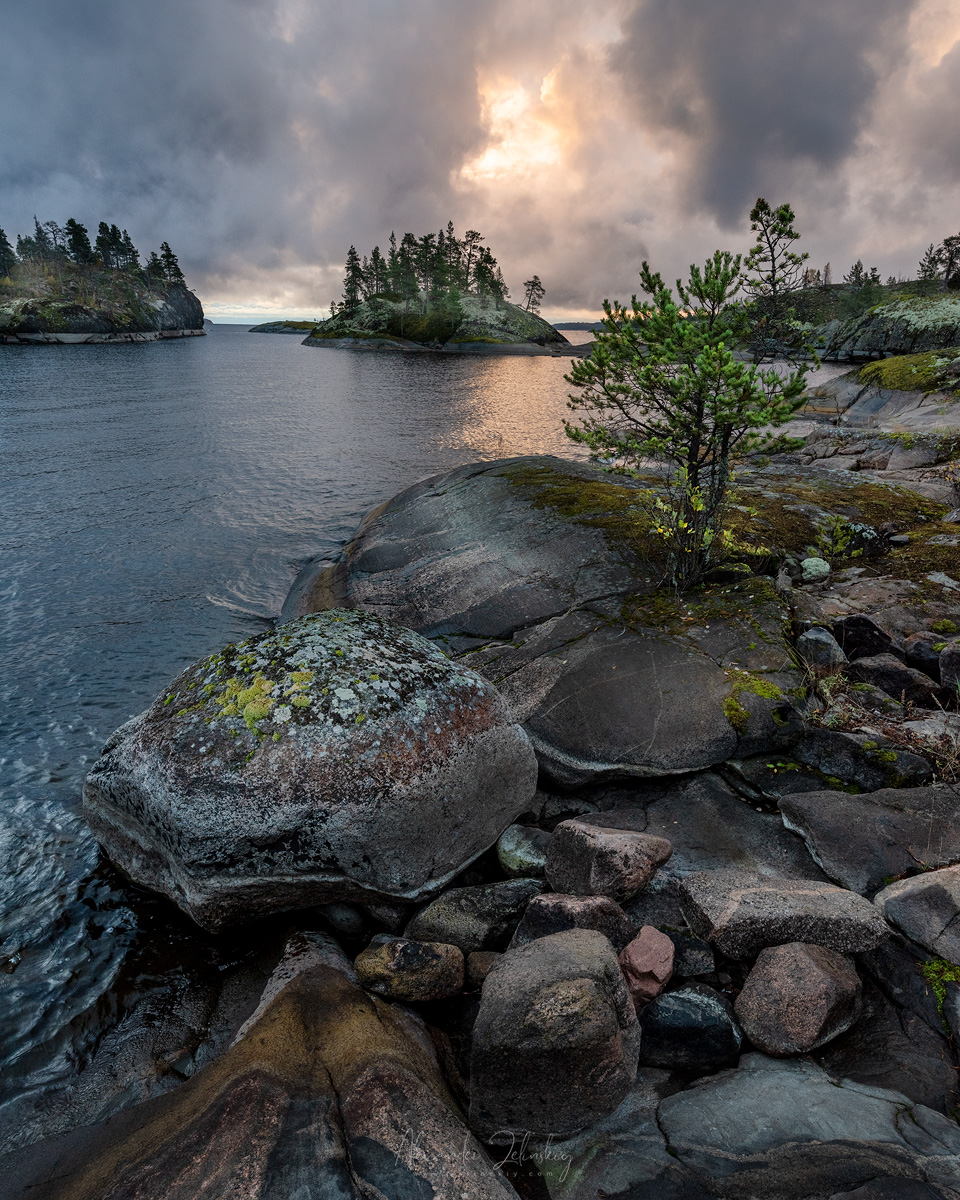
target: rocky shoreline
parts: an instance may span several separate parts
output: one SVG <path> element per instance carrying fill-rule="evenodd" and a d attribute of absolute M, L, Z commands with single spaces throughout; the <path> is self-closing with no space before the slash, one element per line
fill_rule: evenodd
<path fill-rule="evenodd" d="M 653 480 L 616 480 L 593 467 L 542 456 L 468 465 L 418 483 L 369 514 L 337 561 L 310 563 L 293 585 L 278 628 L 195 664 L 109 742 L 84 787 L 87 816 L 110 857 L 136 882 L 167 895 L 202 926 L 257 940 L 258 958 L 224 972 L 212 992 L 178 1000 L 179 1033 L 157 1025 L 130 1050 L 105 1037 L 69 1093 L 25 1098 L 4 1136 L 10 1196 L 108 1200 L 244 1195 L 595 1199 L 602 1196 L 808 1200 L 960 1197 L 957 1049 L 960 1032 L 960 516 L 942 466 L 954 456 L 940 435 L 909 445 L 881 433 L 817 427 L 798 451 L 741 473 L 732 511 L 743 560 L 694 595 L 664 593 L 638 508 Z"/>
<path fill-rule="evenodd" d="M 49 331 L 6 333 L 0 335 L 0 343 L 11 344 L 111 344 L 140 343 L 161 340 L 205 336 L 207 332 L 202 328 L 195 329 L 178 329 L 107 333 L 89 332 L 53 332 Z"/>

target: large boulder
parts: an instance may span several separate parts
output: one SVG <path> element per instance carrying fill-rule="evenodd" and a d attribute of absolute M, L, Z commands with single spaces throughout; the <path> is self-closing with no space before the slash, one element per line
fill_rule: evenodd
<path fill-rule="evenodd" d="M 773 879 L 735 870 L 698 871 L 686 877 L 680 884 L 682 909 L 692 930 L 730 958 L 749 959 L 765 947 L 799 941 L 817 944 L 848 954 L 872 950 L 890 933 L 878 909 L 858 894 L 815 880 Z"/>
<path fill-rule="evenodd" d="M 837 791 L 817 791 L 787 795 L 779 801 L 784 826 L 802 836 L 815 860 L 834 881 L 861 894 L 873 893 L 887 881 L 920 870 L 945 866 L 960 860 L 960 797 L 948 786 L 880 790 L 859 796 Z"/>
<path fill-rule="evenodd" d="M 733 1200 L 814 1200 L 852 1189 L 880 1176 L 895 1176 L 955 1189 L 960 1185 L 960 1131 L 955 1122 L 892 1091 L 834 1079 L 809 1060 L 774 1059 L 753 1053 L 742 1058 L 738 1069 L 723 1073 L 661 1101 L 658 1123 L 679 1163 L 694 1173 L 712 1196 Z"/>
<path fill-rule="evenodd" d="M 477 1200 L 510 1200 L 515 1194 L 469 1131 L 441 1074 L 427 1029 L 408 1011 L 365 994 L 350 977 L 348 967 L 329 954 L 280 965 L 258 1008 L 226 1053 L 173 1091 L 105 1120 L 28 1148 L 3 1162 L 3 1195 L 11 1200 L 220 1200 L 225 1197 L 265 1200 L 323 1197 L 351 1200 L 373 1197 L 468 1196 Z"/>
<path fill-rule="evenodd" d="M 579 929 L 543 937 L 505 952 L 486 977 L 475 1027 L 471 1064 L 470 1125 L 485 1137 L 522 1134 L 566 1136 L 613 1112 L 635 1081 L 639 1040 L 637 1018 L 609 940 L 596 931 Z"/>
<path fill-rule="evenodd" d="M 629 544 L 646 483 L 613 481 L 596 467 L 543 457 L 465 466 L 421 482 L 370 513 L 337 563 L 307 568 L 295 584 L 283 611 L 290 616 L 336 604 L 386 615 L 435 640 L 498 685 L 529 733 L 544 771 L 565 788 L 609 777 L 648 777 L 697 771 L 742 752 L 764 752 L 790 737 L 790 692 L 801 684 L 784 637 L 790 614 L 769 580 L 753 577 L 716 590 L 681 609 L 673 593 L 656 592 L 659 571 L 644 562 L 645 547 Z"/>
<path fill-rule="evenodd" d="M 333 900 L 423 900 L 496 841 L 503 829 L 527 807 L 535 791 L 536 761 L 527 738 L 494 688 L 472 670 L 451 662 L 427 640 L 371 614 L 332 611 L 303 619 L 223 650 L 186 670 L 151 707 L 114 734 L 84 785 L 85 816 L 106 852 L 134 881 L 168 895 L 200 924 L 212 930 L 256 916 Z"/>

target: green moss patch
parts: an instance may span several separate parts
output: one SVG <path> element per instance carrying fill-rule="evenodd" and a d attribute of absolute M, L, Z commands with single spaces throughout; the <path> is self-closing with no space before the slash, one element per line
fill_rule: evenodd
<path fill-rule="evenodd" d="M 891 357 L 871 363 L 860 370 L 858 378 L 861 383 L 879 388 L 912 391 L 930 392 L 960 388 L 960 348 L 952 350 L 932 351 L 924 353 Z"/>

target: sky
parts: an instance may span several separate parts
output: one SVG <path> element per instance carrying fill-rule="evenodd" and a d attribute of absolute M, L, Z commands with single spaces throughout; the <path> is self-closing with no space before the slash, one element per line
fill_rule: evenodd
<path fill-rule="evenodd" d="M 385 249 L 390 232 L 480 229 L 497 257 L 515 299 L 534 272 L 545 284 L 544 315 L 553 320 L 593 318 L 605 298 L 630 300 L 644 258 L 671 280 L 717 248 L 745 251 L 751 243 L 747 213 L 757 197 L 792 204 L 812 266 L 830 265 L 837 281 L 857 258 L 887 275 L 913 276 L 926 244 L 960 231 L 960 0 L 456 0 L 30 0 L 7 0 L 0 13 L 4 62 L 0 75 L 0 225 L 12 239 L 32 229 L 33 217 L 126 227 L 143 254 L 168 240 L 211 319 L 230 321 L 322 316 L 340 293 L 346 248 Z"/>

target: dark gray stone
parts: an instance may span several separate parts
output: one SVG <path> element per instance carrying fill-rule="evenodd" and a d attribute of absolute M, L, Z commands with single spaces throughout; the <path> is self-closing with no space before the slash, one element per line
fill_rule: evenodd
<path fill-rule="evenodd" d="M 779 804 L 785 826 L 803 837 L 812 856 L 834 882 L 863 894 L 871 894 L 891 880 L 920 870 L 944 866 L 960 860 L 960 795 L 947 786 L 887 789 L 860 795 L 825 791 L 786 795 Z"/>
<path fill-rule="evenodd" d="M 941 640 L 935 635 L 930 633 L 909 635 L 904 641 L 904 648 L 906 665 L 927 675 L 937 684 L 941 683 L 940 666 L 940 659 L 941 651 L 933 649 Z"/>
<path fill-rule="evenodd" d="M 861 657 L 849 665 L 847 672 L 849 678 L 873 685 L 900 703 L 909 703 L 928 708 L 935 707 L 941 688 L 925 673 L 906 665 L 891 653 L 868 657 Z"/>
<path fill-rule="evenodd" d="M 934 769 L 922 756 L 901 749 L 885 739 L 861 733 L 851 733 L 832 730 L 818 726 L 808 726 L 803 736 L 793 748 L 792 755 L 795 760 L 818 771 L 824 776 L 871 792 L 890 787 L 919 787 L 931 783 Z"/>
<path fill-rule="evenodd" d="M 645 1005 L 639 1013 L 640 1033 L 640 1060 L 645 1065 L 696 1074 L 704 1074 L 732 1064 L 740 1053 L 742 1035 L 730 1004 L 721 994 L 706 986 L 693 984 L 662 994 Z"/>
<path fill-rule="evenodd" d="M 889 922 L 897 926 L 907 937 L 949 962 L 960 963 L 960 866 L 950 866 L 931 871 L 891 884 L 879 892 L 875 898 L 875 903 Z"/>
<path fill-rule="evenodd" d="M 877 946 L 890 933 L 878 909 L 863 897 L 833 885 L 813 880 L 774 879 L 741 871 L 721 870 L 692 873 L 681 882 L 681 904 L 691 930 L 730 958 L 749 959 L 765 947 L 792 942 L 808 942 L 846 953 L 864 952 Z"/>
<path fill-rule="evenodd" d="M 868 616 L 859 613 L 842 617 L 834 622 L 833 631 L 836 640 L 850 660 L 891 653 L 899 657 L 901 653 L 889 633 Z"/>
<path fill-rule="evenodd" d="M 637 1076 L 638 1022 L 610 942 L 596 931 L 580 929 L 543 937 L 505 952 L 486 977 L 472 1039 L 470 1125 L 485 1137 L 526 1133 L 558 1137 L 568 1135 L 612 1113 L 625 1097 Z"/>
<path fill-rule="evenodd" d="M 507 946 L 529 901 L 544 889 L 538 880 L 522 878 L 477 886 L 450 889 L 417 913 L 407 925 L 405 936 L 416 940 L 448 943 L 459 947 L 465 954 L 480 950 L 500 950 Z"/>
<path fill-rule="evenodd" d="M 705 1189 L 695 1175 L 671 1154 L 657 1123 L 657 1107 L 661 1099 L 678 1091 L 682 1085 L 681 1078 L 666 1071 L 641 1066 L 634 1086 L 614 1113 L 592 1125 L 580 1135 L 528 1148 L 528 1155 L 535 1160 L 551 1200 L 596 1200 L 600 1197 L 643 1200 L 712 1200 L 713 1194 Z"/>
<path fill-rule="evenodd" d="M 850 1029 L 814 1053 L 815 1060 L 832 1076 L 902 1093 L 913 1101 L 950 1116 L 957 1103 L 957 1074 L 951 1049 L 942 1028 L 934 1029 L 909 1011 L 894 1006 L 869 977 L 863 987 L 863 1002 L 860 1017 Z"/>
<path fill-rule="evenodd" d="M 836 672 L 848 662 L 847 656 L 831 633 L 822 627 L 813 627 L 805 632 L 797 639 L 796 648 L 799 655 L 811 668 L 819 672 L 831 674 Z"/>
<path fill-rule="evenodd" d="M 701 939 L 680 933 L 669 931 L 669 935 L 673 941 L 675 946 L 674 969 L 674 977 L 680 979 L 694 978 L 712 974 L 715 969 L 715 961 L 713 952 L 709 944 Z"/>
<path fill-rule="evenodd" d="M 535 939 L 574 929 L 589 929 L 602 933 L 619 953 L 634 936 L 637 928 L 616 902 L 607 897 L 599 896 L 584 897 L 550 893 L 538 895 L 531 899 L 513 936 L 511 947 L 522 946 Z"/>
<path fill-rule="evenodd" d="M 960 696 L 960 642 L 960 638 L 952 638 L 940 653 L 939 660 L 940 673 L 942 685 L 952 704 L 956 705 Z"/>

